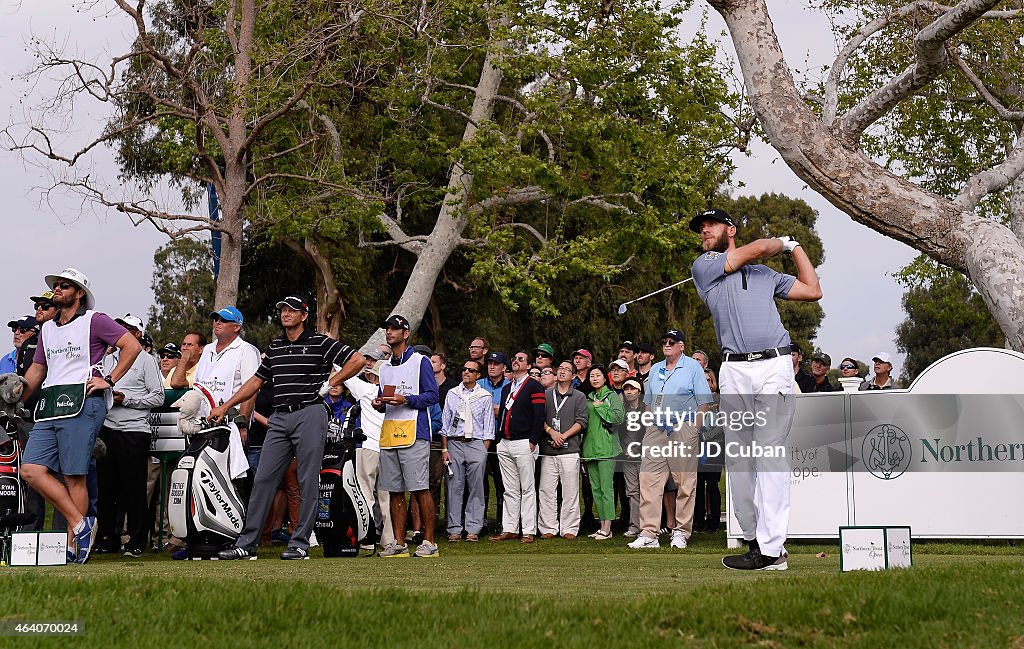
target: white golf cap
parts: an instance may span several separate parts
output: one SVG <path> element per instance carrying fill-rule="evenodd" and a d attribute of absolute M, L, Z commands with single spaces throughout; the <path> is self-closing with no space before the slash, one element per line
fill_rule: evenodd
<path fill-rule="evenodd" d="M 871 358 L 874 361 L 880 361 L 892 365 L 892 360 L 890 354 L 886 352 L 880 352 Z"/>
<path fill-rule="evenodd" d="M 121 318 L 116 318 L 115 321 L 123 326 L 137 329 L 141 334 L 145 334 L 145 324 L 142 319 L 129 313 Z"/>
<path fill-rule="evenodd" d="M 609 369 L 614 368 L 619 368 L 628 372 L 629 368 L 628 364 L 622 359 L 616 359 L 609 364 Z"/>
<path fill-rule="evenodd" d="M 74 268 L 65 268 L 59 274 L 45 276 L 44 280 L 47 286 L 52 290 L 59 279 L 65 279 L 74 283 L 84 290 L 86 294 L 82 304 L 88 309 L 93 309 L 95 306 L 95 299 L 91 289 L 88 277 L 80 271 Z"/>

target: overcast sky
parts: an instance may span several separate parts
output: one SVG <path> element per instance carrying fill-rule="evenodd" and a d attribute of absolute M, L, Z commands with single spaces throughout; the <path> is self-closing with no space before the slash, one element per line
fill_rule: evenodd
<path fill-rule="evenodd" d="M 43 194 L 39 188 L 48 186 L 51 175 L 34 160 L 28 160 L 7 151 L 0 151 L 0 191 L 5 199 L 4 254 L 8 262 L 8 280 L 0 284 L 0 303 L 11 318 L 31 312 L 27 297 L 45 289 L 43 277 L 70 265 L 89 275 L 100 308 L 113 315 L 145 314 L 154 299 L 150 288 L 153 252 L 167 240 L 149 224 L 134 228 L 124 215 L 90 206 L 66 192 Z M 737 157 L 738 171 L 733 180 L 744 183 L 737 194 L 759 195 L 770 191 L 805 200 L 819 212 L 818 231 L 824 243 L 827 261 L 819 269 L 824 296 L 821 303 L 826 315 L 815 343 L 832 356 L 834 366 L 846 355 L 866 361 L 881 350 L 895 354 L 894 329 L 904 316 L 899 302 L 903 292 L 890 276 L 915 257 L 914 250 L 857 224 L 803 184 L 788 168 L 770 146 L 758 142 L 751 157 Z M 121 52 L 130 35 L 129 25 L 113 10 L 109 19 L 95 9 L 82 13 L 66 0 L 0 0 L 0 99 L 5 124 L 24 122 L 27 111 L 40 103 L 48 88 L 35 88 L 15 77 L 32 67 L 33 60 L 26 44 L 32 34 L 63 45 L 68 53 L 96 60 L 104 53 Z M 804 67 L 807 62 L 818 69 L 831 61 L 835 47 L 827 21 L 795 0 L 773 0 L 770 5 L 775 26 L 791 67 Z M 66 128 L 68 147 L 103 128 L 104 112 L 83 104 Z M 109 185 L 117 186 L 116 171 L 110 151 L 103 148 L 91 156 L 89 171 Z M 711 10 L 708 30 L 716 35 L 725 30 L 723 21 Z M 723 48 L 732 54 L 731 41 L 722 36 Z"/>

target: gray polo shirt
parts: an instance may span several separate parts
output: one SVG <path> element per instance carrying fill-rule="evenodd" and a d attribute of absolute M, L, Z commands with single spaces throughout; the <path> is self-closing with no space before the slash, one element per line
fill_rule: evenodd
<path fill-rule="evenodd" d="M 790 345 L 789 333 L 782 324 L 774 298 L 785 299 L 796 280 L 793 276 L 781 273 L 761 264 L 748 264 L 731 273 L 725 272 L 726 254 L 710 251 L 700 255 L 692 266 L 693 280 L 700 296 L 712 314 L 718 339 L 723 352 L 752 352 Z"/>

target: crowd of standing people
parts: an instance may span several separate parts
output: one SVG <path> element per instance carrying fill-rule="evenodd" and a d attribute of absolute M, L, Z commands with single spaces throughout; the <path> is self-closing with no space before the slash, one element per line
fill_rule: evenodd
<path fill-rule="evenodd" d="M 379 543 L 366 548 L 385 558 L 438 556 L 437 519 L 442 510 L 446 542 L 572 540 L 586 530 L 594 540 L 607 541 L 619 530 L 633 549 L 657 548 L 664 534 L 672 548 L 685 549 L 694 532 L 717 532 L 721 523 L 720 481 L 727 458 L 706 452 L 709 443 L 736 434 L 713 424 L 709 412 L 758 409 L 769 398 L 776 418 L 760 428 L 741 431 L 737 437 L 784 443 L 792 421 L 793 393 L 830 391 L 828 354 L 814 353 L 808 374 L 775 309 L 774 298 L 811 301 L 821 297 L 815 272 L 798 243 L 787 237 L 735 246 L 736 225 L 726 213 L 714 209 L 696 216 L 690 226 L 701 235 L 705 251 L 693 265 L 695 285 L 712 314 L 723 355 L 718 378 L 702 350 L 687 354 L 685 334 L 668 327 L 657 345 L 625 339 L 608 363 L 598 363 L 586 345 L 561 355 L 547 342 L 506 354 L 483 337 L 473 338 L 461 364 L 412 341 L 410 321 L 397 313 L 382 322 L 386 343 L 364 354 L 309 328 L 309 307 L 301 296 L 288 295 L 276 304 L 282 333 L 262 352 L 243 338 L 244 314 L 231 306 L 210 312 L 212 338 L 193 330 L 155 350 L 138 316 L 110 317 L 97 310 L 87 276 L 72 267 L 44 279 L 49 290 L 31 297 L 36 314 L 10 322 L 16 350 L 0 361 L 0 370 L 23 375 L 34 421 L 22 426 L 23 474 L 40 527 L 43 499 L 67 522 L 70 562 L 84 563 L 93 551 L 139 556 L 166 525 L 151 512 L 160 464 L 151 460 L 149 410 L 164 406 L 168 392 L 199 386 L 218 404 L 206 413 L 210 422 L 225 422 L 230 429 L 229 468 L 249 502 L 244 530 L 235 545 L 220 552 L 221 559 L 253 559 L 261 542 L 287 541 L 281 559 L 306 559 L 315 540 L 313 525 L 325 435 L 330 419 L 344 420 L 353 404 L 361 405 L 358 424 L 366 438 L 355 456 L 360 489 L 375 513 Z M 736 513 L 749 550 L 723 560 L 728 568 L 785 570 L 789 486 L 784 474 L 752 461 L 744 466 L 729 465 Z M 874 359 L 874 373 L 859 389 L 891 389 L 892 358 L 881 352 Z M 799 275 L 787 276 L 751 262 L 785 252 L 793 255 Z M 860 375 L 859 363 L 848 357 L 839 365 L 842 379 Z M 643 413 L 672 412 L 675 417 L 640 426 Z M 670 454 L 646 452 L 670 445 L 687 451 Z M 496 511 L 490 526 L 488 512 L 493 488 Z M 181 539 L 171 539 L 171 549 L 180 554 Z"/>

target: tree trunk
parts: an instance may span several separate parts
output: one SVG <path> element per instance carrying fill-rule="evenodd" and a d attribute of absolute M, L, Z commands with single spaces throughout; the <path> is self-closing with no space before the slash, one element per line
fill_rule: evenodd
<path fill-rule="evenodd" d="M 451 170 L 446 194 L 436 222 L 428 240 L 420 251 L 407 284 L 391 313 L 403 315 L 409 320 L 413 333 L 417 329 L 429 304 L 437 279 L 448 259 L 460 243 L 462 233 L 468 222 L 464 201 L 472 189 L 473 177 L 457 160 Z M 463 141 L 470 141 L 477 131 L 476 125 L 488 120 L 492 117 L 494 101 L 504 74 L 495 66 L 497 54 L 505 45 L 503 41 L 496 44 L 496 49 L 489 50 L 484 60 L 470 115 L 472 121 L 468 122 L 464 130 Z M 363 345 L 363 352 L 375 348 L 384 341 L 384 331 L 378 328 Z"/>
<path fill-rule="evenodd" d="M 763 0 L 708 0 L 727 22 L 753 108 L 770 142 L 797 176 L 854 220 L 906 244 L 944 264 L 969 275 L 1003 331 L 1011 348 L 1024 351 L 1024 245 L 1008 228 L 965 210 L 952 200 L 928 192 L 905 179 L 890 174 L 824 124 L 803 101 L 784 58 Z"/>
<path fill-rule="evenodd" d="M 434 352 L 447 353 L 446 345 L 443 338 L 443 328 L 441 320 L 441 311 L 435 295 L 432 295 L 428 307 L 432 337 L 432 348 Z"/>
<path fill-rule="evenodd" d="M 214 305 L 215 309 L 236 305 L 237 301 L 242 252 L 243 234 L 243 225 L 245 221 L 245 209 L 243 197 L 245 189 L 245 166 L 237 164 L 227 164 L 224 176 L 224 187 L 217 190 L 220 200 L 222 233 L 218 275 L 216 282 Z"/>
<path fill-rule="evenodd" d="M 340 338 L 340 327 L 341 321 L 345 314 L 344 304 L 336 283 L 329 258 L 321 251 L 317 241 L 307 237 L 302 244 L 290 238 L 286 238 L 282 241 L 314 268 L 314 272 L 317 306 L 316 331 L 336 339 Z"/>

